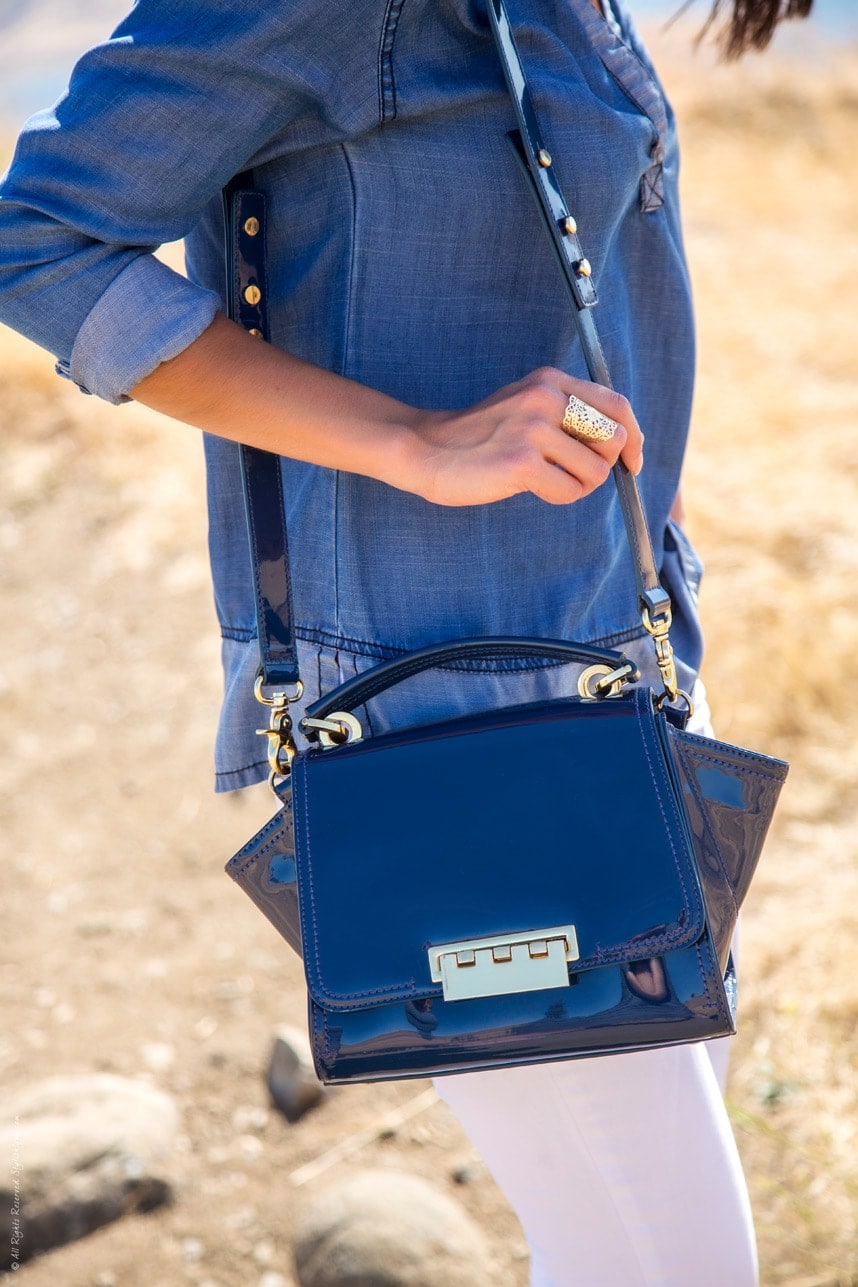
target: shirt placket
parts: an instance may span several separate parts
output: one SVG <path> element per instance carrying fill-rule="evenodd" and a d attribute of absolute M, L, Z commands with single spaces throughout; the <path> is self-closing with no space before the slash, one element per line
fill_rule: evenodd
<path fill-rule="evenodd" d="M 653 139 L 650 151 L 650 164 L 640 178 L 640 210 L 645 213 L 656 211 L 664 205 L 664 180 L 663 169 L 669 124 L 665 101 L 658 85 L 647 68 L 626 40 L 621 22 L 622 16 L 613 0 L 603 0 L 604 16 L 598 13 L 589 0 L 570 0 L 572 6 L 585 26 L 594 48 L 604 65 L 630 99 L 649 120 L 653 130 Z"/>

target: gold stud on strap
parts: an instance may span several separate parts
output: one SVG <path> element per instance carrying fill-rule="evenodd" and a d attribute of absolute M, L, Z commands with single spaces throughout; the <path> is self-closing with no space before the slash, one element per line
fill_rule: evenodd
<path fill-rule="evenodd" d="M 552 164 L 552 158 L 549 152 L 545 148 L 540 148 L 537 153 L 537 160 L 540 166 L 544 168 L 549 168 Z"/>
<path fill-rule="evenodd" d="M 244 222 L 244 232 L 251 237 L 255 237 L 260 232 L 260 222 L 255 216 L 251 216 Z"/>
<path fill-rule="evenodd" d="M 245 301 L 252 306 L 258 305 L 262 297 L 262 293 L 258 285 L 250 284 L 245 289 L 243 293 Z"/>

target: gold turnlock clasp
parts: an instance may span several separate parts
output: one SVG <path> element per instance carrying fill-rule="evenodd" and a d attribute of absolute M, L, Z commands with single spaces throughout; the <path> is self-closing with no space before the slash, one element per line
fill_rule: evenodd
<path fill-rule="evenodd" d="M 430 975 L 433 981 L 442 984 L 444 1000 L 451 1001 L 569 986 L 568 963 L 580 959 L 575 925 L 568 925 L 517 933 L 434 945 L 428 949 Z"/>
<path fill-rule="evenodd" d="M 301 730 L 309 735 L 313 731 L 318 734 L 318 740 L 322 747 L 329 749 L 362 740 L 363 736 L 362 726 L 357 718 L 349 712 L 338 711 L 331 713 L 326 719 L 306 717 L 301 721 Z"/>
<path fill-rule="evenodd" d="M 267 760 L 269 767 L 268 785 L 276 796 L 276 780 L 288 776 L 291 770 L 291 764 L 297 749 L 292 734 L 292 722 L 289 706 L 300 700 L 303 694 L 303 683 L 298 680 L 292 693 L 280 690 L 267 697 L 263 691 L 263 677 L 258 673 L 254 687 L 254 695 L 257 701 L 269 708 L 269 723 L 267 727 L 255 730 L 257 734 L 268 738 Z"/>
<path fill-rule="evenodd" d="M 594 701 L 619 695 L 626 684 L 637 679 L 639 673 L 634 663 L 629 662 L 615 669 L 604 663 L 597 663 L 584 670 L 578 678 L 578 692 L 581 699 Z"/>

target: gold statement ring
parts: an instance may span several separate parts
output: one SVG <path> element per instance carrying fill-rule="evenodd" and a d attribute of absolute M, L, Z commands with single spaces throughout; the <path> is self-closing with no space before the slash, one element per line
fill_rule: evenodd
<path fill-rule="evenodd" d="M 586 442 L 609 442 L 615 435 L 617 424 L 612 420 L 584 402 L 575 395 L 570 395 L 562 422 L 562 429 L 573 438 Z"/>

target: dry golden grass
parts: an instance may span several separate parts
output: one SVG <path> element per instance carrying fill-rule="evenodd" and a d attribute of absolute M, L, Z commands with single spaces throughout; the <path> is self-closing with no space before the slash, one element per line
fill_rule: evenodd
<path fill-rule="evenodd" d="M 702 603 L 710 639 L 706 673 L 720 735 L 788 757 L 793 769 L 773 835 L 744 917 L 742 1027 L 728 1097 L 756 1208 L 764 1287 L 846 1287 L 858 1283 L 858 943 L 854 930 L 858 892 L 858 719 L 850 693 L 858 641 L 857 379 L 855 302 L 858 297 L 858 57 L 852 54 L 800 69 L 773 63 L 721 70 L 672 48 L 663 54 L 684 137 L 686 228 L 700 320 L 700 380 L 685 488 L 691 531 L 708 564 Z M 64 1067 L 138 1070 L 137 1037 L 172 1041 L 182 1072 L 169 1085 L 186 1100 L 190 1155 L 208 1175 L 212 1140 L 227 1155 L 223 1116 L 259 1094 L 257 1065 L 233 1054 L 261 1041 L 272 1016 L 301 1018 L 299 977 L 234 898 L 217 868 L 266 805 L 207 800 L 207 749 L 218 682 L 203 549 L 200 460 L 196 441 L 136 407 L 116 414 L 53 380 L 48 359 L 6 334 L 0 346 L 4 513 L 0 523 L 7 643 L 0 694 L 6 732 L 0 753 L 1 821 L 15 856 L 9 908 L 2 924 L 11 1036 L 0 1047 L 0 1067 L 10 1084 Z M 227 1188 L 185 1192 L 176 1212 L 107 1231 L 22 1270 L 28 1283 L 88 1284 L 107 1265 L 127 1284 L 150 1282 L 156 1243 L 159 1283 L 188 1281 L 177 1247 L 185 1233 L 202 1234 L 219 1284 L 256 1281 L 228 1215 L 238 1199 Z M 263 1160 L 242 1191 L 280 1231 L 287 1216 L 265 1206 L 284 1157 L 296 1164 L 402 1095 L 396 1088 L 363 1088 L 302 1128 L 266 1127 Z M 224 961 L 227 937 L 280 997 L 234 1004 L 207 998 L 204 960 Z M 462 1141 L 439 1109 L 424 1128 L 389 1144 L 408 1166 L 442 1173 Z M 139 884 L 123 884 L 121 898 L 153 906 L 152 944 L 142 942 L 104 887 L 114 853 L 130 846 L 140 865 Z M 486 1178 L 459 1194 L 510 1245 L 504 1282 L 524 1283 L 514 1226 Z M 169 962 L 170 996 L 128 989 L 122 980 L 149 951 Z M 190 1031 L 203 1005 L 220 1015 L 223 1049 Z M 206 890 L 213 929 L 186 916 L 181 881 L 189 899 Z M 49 1008 L 46 986 L 78 1012 L 73 1031 Z M 60 919 L 41 910 L 61 895 L 72 909 Z M 171 883 L 153 891 L 144 869 Z"/>
<path fill-rule="evenodd" d="M 784 754 L 793 764 L 776 827 L 743 919 L 742 1030 L 728 1095 L 756 1210 L 764 1283 L 844 1286 L 858 1282 L 858 945 L 855 930 L 858 901 L 858 716 L 851 706 L 851 678 L 858 639 L 858 449 L 855 438 L 858 427 L 858 174 L 854 162 L 858 123 L 858 61 L 845 55 L 821 66 L 714 69 L 695 85 L 689 67 L 673 67 L 673 91 L 683 126 L 687 236 L 700 320 L 700 378 L 686 482 L 691 529 L 708 565 L 702 602 L 709 643 L 706 674 L 721 735 Z"/>

